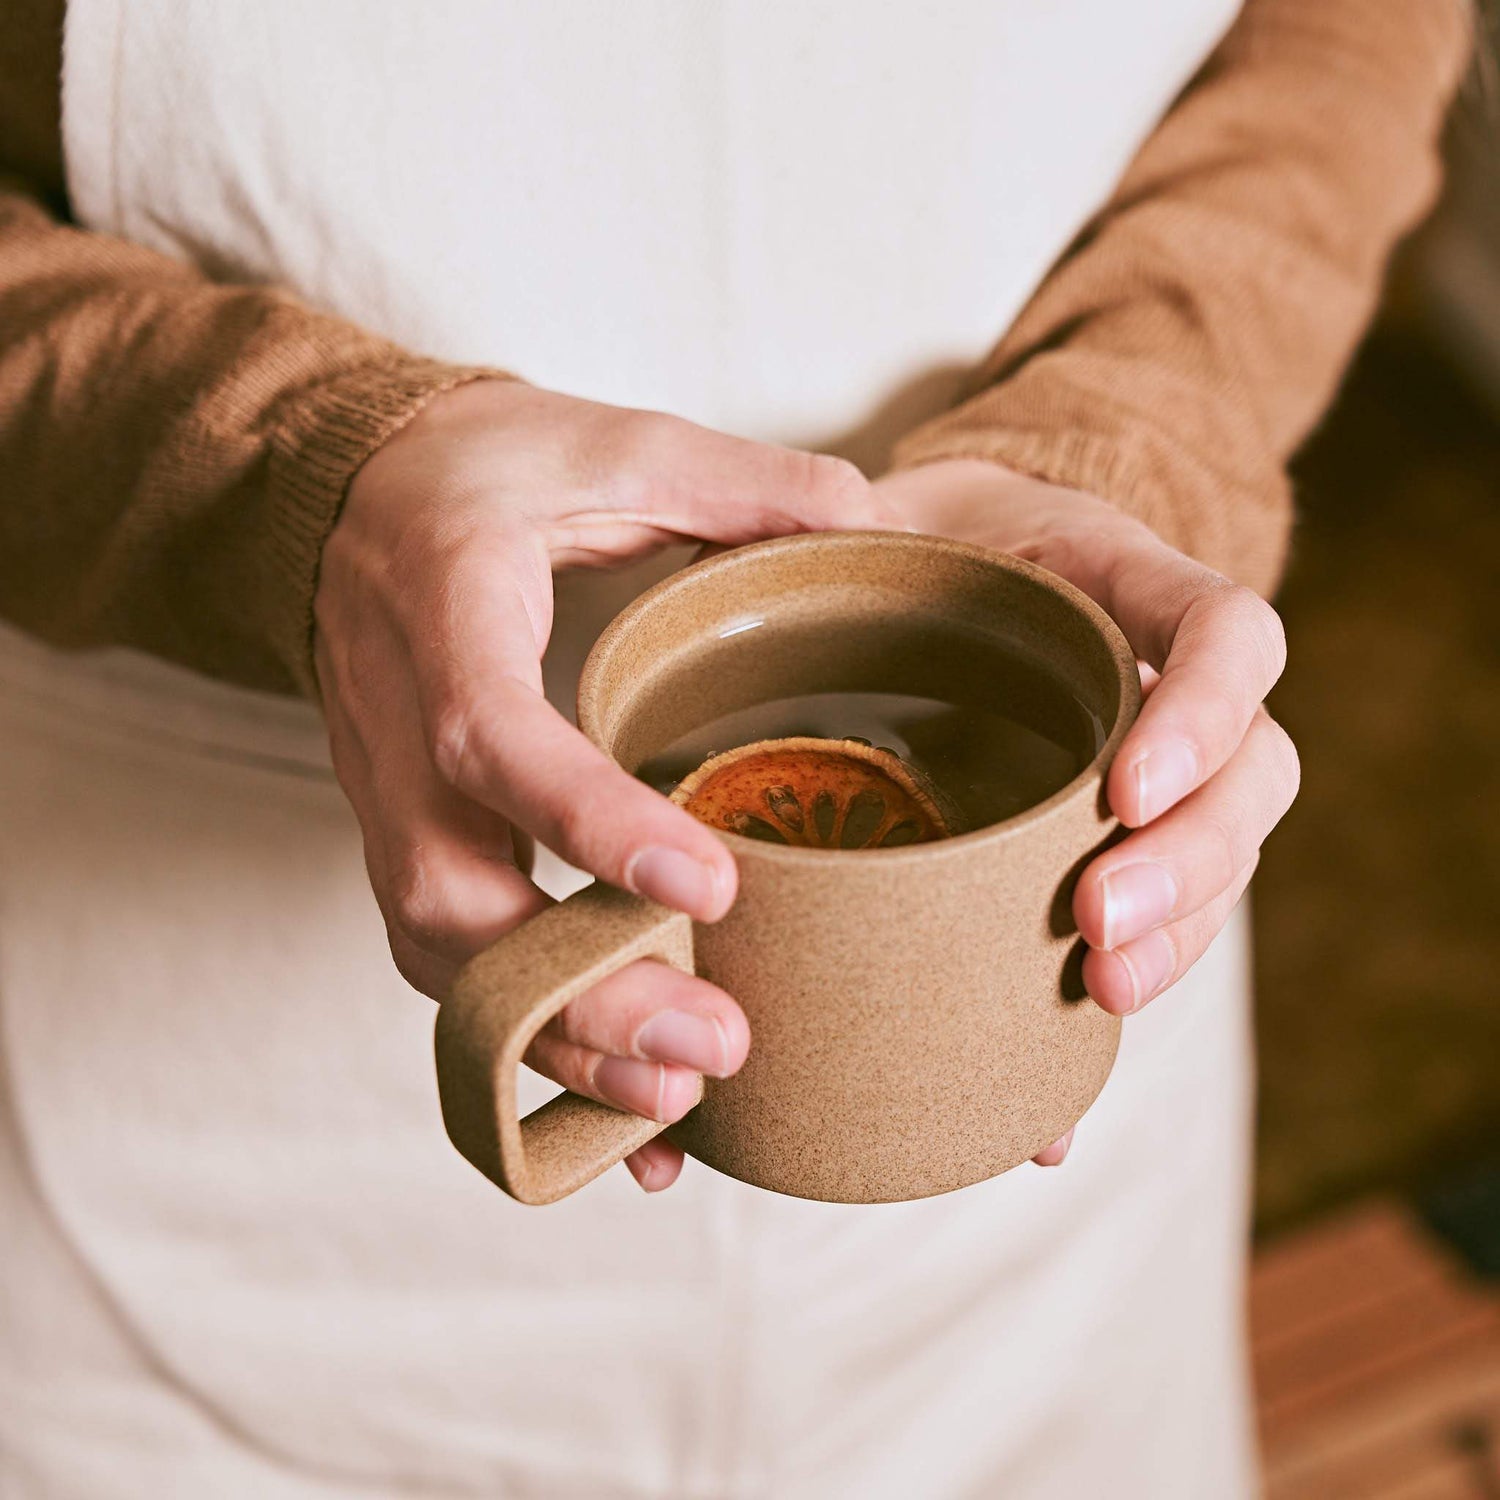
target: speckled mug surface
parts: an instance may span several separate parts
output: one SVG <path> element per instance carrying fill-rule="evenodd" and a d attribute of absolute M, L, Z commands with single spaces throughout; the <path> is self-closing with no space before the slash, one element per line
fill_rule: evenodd
<path fill-rule="evenodd" d="M 698 723 L 771 698 L 839 686 L 848 664 L 820 651 L 727 652 L 746 622 L 770 618 L 810 623 L 924 619 L 987 639 L 1042 670 L 1101 721 L 1104 745 L 1081 772 L 1053 796 L 1005 821 L 933 843 L 855 851 L 790 847 L 723 834 L 739 864 L 740 893 L 728 916 L 711 926 L 598 883 L 532 920 L 469 963 L 439 1013 L 435 1044 L 444 1121 L 458 1150 L 516 1199 L 545 1204 L 574 1191 L 662 1130 L 691 1156 L 738 1179 L 785 1194 L 836 1202 L 902 1201 L 957 1189 L 1011 1169 L 1066 1132 L 1099 1094 L 1116 1054 L 1120 1023 L 1083 996 L 1070 898 L 1079 869 L 1116 830 L 1104 804 L 1103 777 L 1141 701 L 1134 654 L 1109 618 L 1077 589 L 1035 566 L 968 544 L 903 533 L 816 533 L 758 543 L 696 563 L 640 596 L 616 618 L 591 651 L 579 685 L 579 727 L 629 771 Z M 753 1038 L 748 1061 L 734 1079 L 708 1081 L 699 1105 L 669 1128 L 566 1093 L 521 1121 L 516 1114 L 516 1071 L 532 1037 L 563 1005 L 609 973 L 646 956 L 696 972 L 732 993 L 747 1013 Z"/>

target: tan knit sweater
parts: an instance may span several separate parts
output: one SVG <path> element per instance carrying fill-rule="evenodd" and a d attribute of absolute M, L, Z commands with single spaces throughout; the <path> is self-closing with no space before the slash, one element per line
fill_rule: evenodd
<path fill-rule="evenodd" d="M 900 443 L 897 465 L 976 456 L 1103 496 L 1218 568 L 1268 591 L 1278 577 L 1291 518 L 1285 462 L 1326 405 L 1375 302 L 1389 249 L 1430 203 L 1438 180 L 1437 135 L 1470 48 L 1464 0 L 1249 0 L 1240 21 L 1140 153 L 1109 204 L 1065 255 L 975 377 L 969 400 Z M 358 465 L 436 392 L 482 372 L 420 359 L 356 327 L 311 310 L 276 288 L 215 285 L 190 265 L 67 225 L 58 124 L 62 0 L 12 0 L 0 38 L 0 616 L 58 644 L 126 643 L 240 683 L 282 691 L 309 691 L 311 606 L 321 547 Z"/>

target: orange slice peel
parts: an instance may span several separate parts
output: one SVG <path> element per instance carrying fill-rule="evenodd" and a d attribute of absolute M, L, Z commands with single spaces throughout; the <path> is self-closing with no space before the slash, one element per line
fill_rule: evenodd
<path fill-rule="evenodd" d="M 765 842 L 801 847 L 844 850 L 890 848 L 937 840 L 961 831 L 956 814 L 920 773 L 892 751 L 855 740 L 795 737 L 760 741 L 713 756 L 681 782 L 670 798 L 708 826 Z"/>

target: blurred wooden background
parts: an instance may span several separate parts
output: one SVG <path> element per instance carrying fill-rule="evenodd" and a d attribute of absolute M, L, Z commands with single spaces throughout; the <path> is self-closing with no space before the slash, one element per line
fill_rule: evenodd
<path fill-rule="evenodd" d="M 1261 1078 L 1255 1262 L 1249 1311 L 1268 1500 L 1500 1500 L 1500 966 L 1500 67 L 1492 63 L 1478 75 L 1453 124 L 1450 181 L 1438 213 L 1400 260 L 1386 312 L 1327 420 L 1297 462 L 1300 524 L 1281 604 L 1291 661 L 1272 706 L 1299 744 L 1305 769 L 1302 799 L 1267 847 L 1255 893 Z"/>
<path fill-rule="evenodd" d="M 1302 798 L 1267 846 L 1255 893 L 1262 1090 L 1258 1220 L 1270 1232 L 1375 1187 L 1411 1191 L 1496 1158 L 1500 1145 L 1500 453 L 1500 89 L 1475 82 L 1454 118 L 1454 171 L 1440 211 L 1401 260 L 1386 315 L 1351 373 L 1337 405 L 1296 463 L 1300 519 L 1280 605 L 1288 628 L 1290 667 L 1272 705 L 1299 745 L 1305 770 Z"/>

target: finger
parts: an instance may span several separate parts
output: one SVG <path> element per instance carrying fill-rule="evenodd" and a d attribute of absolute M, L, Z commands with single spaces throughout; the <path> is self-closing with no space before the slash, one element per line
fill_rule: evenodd
<path fill-rule="evenodd" d="M 896 506 L 851 463 L 835 457 L 752 441 L 707 429 L 675 417 L 654 413 L 627 413 L 619 425 L 610 457 L 609 511 L 618 518 L 702 540 L 735 545 L 770 536 L 825 529 L 908 529 Z M 549 541 L 570 541 L 561 527 L 588 523 L 592 518 L 586 513 L 563 518 L 558 527 L 549 527 Z"/>
<path fill-rule="evenodd" d="M 392 958 L 399 973 L 418 992 L 440 1002 L 447 998 L 462 965 L 437 956 L 418 947 L 403 935 L 399 928 L 387 923 L 387 936 Z"/>
<path fill-rule="evenodd" d="M 1082 531 L 1064 528 L 1024 550 L 1027 555 L 1069 578 L 1111 615 L 1140 659 L 1161 674 L 1111 767 L 1107 790 L 1111 807 L 1127 826 L 1139 827 L 1160 815 L 1222 766 L 1238 746 L 1253 714 L 1285 666 L 1285 638 L 1278 615 L 1262 598 L 1172 548 L 1140 523 L 1117 517 L 1108 525 Z"/>
<path fill-rule="evenodd" d="M 423 714 L 431 760 L 452 789 L 511 820 L 573 864 L 607 881 L 709 922 L 719 919 L 731 905 L 737 885 L 736 865 L 726 846 L 707 827 L 617 766 L 562 717 L 525 677 L 535 670 L 536 647 L 519 596 L 500 579 L 497 586 L 468 593 L 471 607 L 448 637 L 452 644 L 440 659 L 429 654 L 419 665 L 418 678 L 424 685 Z"/>
<path fill-rule="evenodd" d="M 607 1054 L 566 1041 L 545 1030 L 534 1038 L 524 1057 L 526 1064 L 570 1091 L 633 1114 L 664 1123 L 676 1122 L 694 1106 L 701 1096 L 701 1075 L 694 1069 Z"/>
<path fill-rule="evenodd" d="M 627 965 L 572 1002 L 545 1028 L 556 1039 L 605 1054 L 651 1062 L 678 1064 L 716 1078 L 730 1077 L 743 1063 L 750 1047 L 749 1025 L 740 1008 L 727 994 L 708 982 L 661 963 L 645 960 Z"/>
<path fill-rule="evenodd" d="M 1141 827 L 1181 800 L 1225 764 L 1238 747 L 1258 706 L 1285 665 L 1285 641 L 1279 619 L 1266 601 L 1171 547 L 1142 523 L 1112 511 L 1093 498 L 1011 477 L 985 479 L 978 465 L 964 465 L 956 491 L 972 511 L 974 495 L 989 494 L 998 529 L 993 537 L 1015 553 L 1065 576 L 1115 619 L 1137 656 L 1160 675 L 1112 764 L 1107 788 L 1111 808 L 1127 826 Z M 1027 494 L 1008 535 L 1004 529 L 1005 490 L 1019 483 Z M 897 477 L 909 492 L 922 488 L 921 470 Z M 952 472 L 929 480 L 940 487 L 956 483 Z"/>
<path fill-rule="evenodd" d="M 1074 1128 L 1070 1128 L 1063 1136 L 1033 1157 L 1032 1161 L 1039 1166 L 1048 1167 L 1060 1165 L 1066 1157 L 1074 1136 Z"/>
<path fill-rule="evenodd" d="M 1132 1014 L 1178 981 L 1204 953 L 1240 900 L 1253 875 L 1258 856 L 1238 876 L 1228 890 L 1194 914 L 1112 950 L 1090 948 L 1084 956 L 1083 977 L 1088 993 L 1102 1009 L 1120 1016 Z"/>
<path fill-rule="evenodd" d="M 383 915 L 418 947 L 463 960 L 548 904 L 545 897 L 516 867 L 516 843 L 506 819 L 457 792 L 437 776 L 411 714 L 384 714 L 380 743 L 371 751 L 339 701 L 325 705 L 337 772 L 365 836 L 365 858 Z"/>
<path fill-rule="evenodd" d="M 1298 757 L 1290 739 L 1262 708 L 1256 714 L 1239 749 L 1219 773 L 1167 813 L 1099 856 L 1083 871 L 1074 894 L 1073 909 L 1081 936 L 1094 948 L 1111 949 L 1198 910 L 1231 887 L 1295 799 L 1300 777 Z"/>
<path fill-rule="evenodd" d="M 749 1045 L 749 1026 L 739 1008 L 728 996 L 707 982 L 660 963 L 641 960 L 610 976 L 570 1005 L 535 1038 L 525 1057 L 528 1064 L 571 1090 L 652 1119 L 676 1120 L 698 1100 L 700 1074 L 726 1078 L 743 1064 Z"/>
<path fill-rule="evenodd" d="M 402 732 L 412 715 L 384 714 L 391 731 L 380 739 L 378 754 L 367 749 L 340 702 L 331 698 L 325 706 L 336 771 L 360 824 L 371 885 L 384 918 L 398 968 L 413 986 L 437 999 L 445 995 L 458 968 L 472 956 L 550 902 L 516 867 L 510 825 L 491 811 L 463 798 L 436 777 L 416 726 Z"/>
<path fill-rule="evenodd" d="M 440 832 L 424 837 L 418 830 L 397 863 L 378 833 L 365 835 L 365 859 L 371 886 L 382 914 L 398 971 L 419 991 L 441 1001 L 446 997 L 461 966 L 513 928 L 551 904 L 551 900 L 514 867 L 446 840 Z"/>
<path fill-rule="evenodd" d="M 437 999 L 443 998 L 461 966 L 524 921 L 550 906 L 552 901 L 512 865 L 473 850 L 448 836 L 447 830 L 406 827 L 391 835 L 386 847 L 377 855 L 369 838 L 366 842 L 366 865 L 402 973 L 419 989 Z M 423 975 L 419 984 L 405 966 L 409 955 L 421 954 L 425 961 L 413 968 Z"/>
<path fill-rule="evenodd" d="M 1229 584 L 1166 549 L 1169 560 L 1139 573 L 1139 592 L 1121 612 L 1134 628 L 1126 631 L 1133 647 L 1151 664 L 1160 666 L 1160 676 L 1111 767 L 1107 790 L 1111 807 L 1127 826 L 1139 827 L 1158 817 L 1222 767 L 1238 748 L 1259 705 L 1286 663 L 1284 635 L 1276 612 L 1252 591 Z M 1127 595 L 1123 588 L 1110 594 L 1117 607 Z"/>
<path fill-rule="evenodd" d="M 625 1164 L 643 1191 L 653 1193 L 671 1186 L 678 1179 L 684 1163 L 684 1153 L 669 1142 L 659 1137 L 643 1145 L 625 1159 Z"/>

